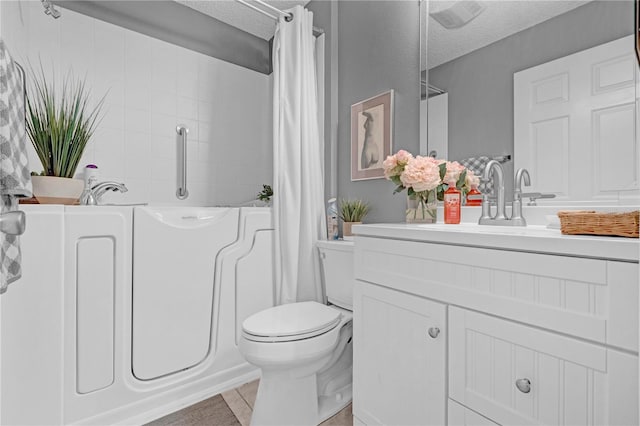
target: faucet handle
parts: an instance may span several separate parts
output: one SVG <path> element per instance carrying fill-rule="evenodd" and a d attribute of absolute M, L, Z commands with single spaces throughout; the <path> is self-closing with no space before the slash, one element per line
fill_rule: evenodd
<path fill-rule="evenodd" d="M 529 202 L 526 204 L 529 206 L 535 206 L 537 205 L 536 200 L 539 199 L 548 199 L 555 198 L 557 194 L 547 193 L 533 192 L 531 193 L 523 193 L 522 192 L 521 197 L 525 198 L 529 198 Z"/>

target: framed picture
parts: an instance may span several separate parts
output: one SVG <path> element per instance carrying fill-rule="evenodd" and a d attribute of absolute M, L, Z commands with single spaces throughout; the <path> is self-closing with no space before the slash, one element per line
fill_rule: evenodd
<path fill-rule="evenodd" d="M 351 180 L 354 181 L 371 179 L 384 178 L 383 162 L 387 156 L 391 155 L 392 143 L 393 99 L 393 89 L 369 99 L 362 101 L 351 106 Z"/>

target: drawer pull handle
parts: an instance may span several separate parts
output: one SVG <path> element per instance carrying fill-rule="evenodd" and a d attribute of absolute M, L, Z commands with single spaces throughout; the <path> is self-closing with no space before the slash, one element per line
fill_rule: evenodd
<path fill-rule="evenodd" d="M 529 393 L 531 389 L 531 383 L 529 379 L 525 378 L 521 379 L 517 379 L 515 383 L 518 390 L 524 393 Z"/>
<path fill-rule="evenodd" d="M 428 331 L 429 336 L 435 339 L 436 338 L 437 338 L 440 333 L 440 329 L 437 327 L 430 327 Z"/>

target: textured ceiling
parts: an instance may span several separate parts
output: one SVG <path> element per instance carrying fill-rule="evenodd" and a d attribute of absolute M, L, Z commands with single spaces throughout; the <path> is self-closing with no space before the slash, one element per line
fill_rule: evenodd
<path fill-rule="evenodd" d="M 478 16 L 466 25 L 457 29 L 447 30 L 432 18 L 429 18 L 428 58 L 429 69 L 437 66 L 506 37 L 585 4 L 590 1 L 546 0 L 514 0 L 485 0 L 480 2 L 486 6 L 485 10 Z M 430 7 L 430 11 L 441 10 L 457 2 L 456 1 L 432 0 Z"/>
<path fill-rule="evenodd" d="M 428 60 L 430 69 L 537 24 L 587 3 L 592 0 L 480 0 L 487 7 L 480 15 L 461 28 L 447 30 L 431 17 L 429 22 Z M 266 40 L 273 36 L 275 29 L 275 21 L 234 0 L 174 0 L 180 3 Z M 269 0 L 265 2 L 285 11 L 297 5 L 306 5 L 310 0 Z M 450 0 L 430 0 L 430 10 L 435 11 L 445 9 L 457 2 Z M 257 4 L 250 0 L 251 4 Z M 374 1 L 371 7 L 375 7 Z"/>
<path fill-rule="evenodd" d="M 234 0 L 176 0 L 177 2 L 227 23 L 242 30 L 264 39 L 268 40 L 273 36 L 275 29 L 275 21 L 248 7 Z M 285 10 L 293 7 L 297 5 L 306 5 L 310 0 L 270 0 L 265 2 L 281 10 Z M 252 5 L 256 3 L 249 0 Z M 261 8 L 272 13 L 267 9 Z"/>

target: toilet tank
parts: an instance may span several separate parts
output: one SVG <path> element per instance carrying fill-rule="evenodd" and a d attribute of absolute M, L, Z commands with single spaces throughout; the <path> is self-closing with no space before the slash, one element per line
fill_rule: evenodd
<path fill-rule="evenodd" d="M 353 300 L 353 284 L 355 279 L 354 272 L 354 241 L 318 241 L 317 245 L 321 261 L 322 269 L 322 277 L 327 297 L 329 302 L 345 309 L 352 310 Z"/>

